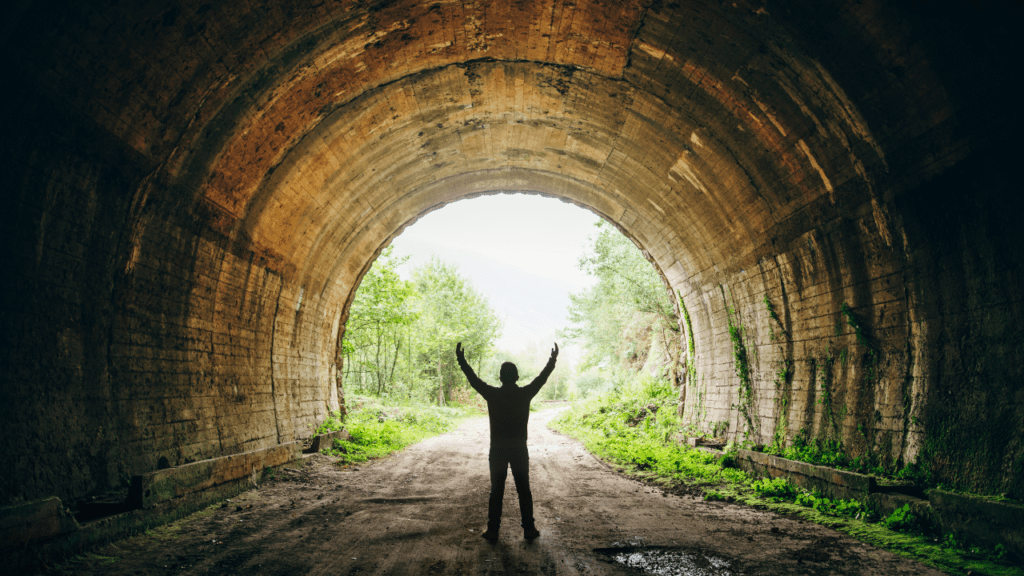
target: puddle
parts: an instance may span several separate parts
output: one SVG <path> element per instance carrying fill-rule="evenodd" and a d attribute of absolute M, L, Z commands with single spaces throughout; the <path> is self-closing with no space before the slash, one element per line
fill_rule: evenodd
<path fill-rule="evenodd" d="M 641 574 L 660 576 L 732 576 L 737 573 L 730 569 L 730 563 L 724 559 L 697 552 L 690 552 L 676 547 L 658 546 L 633 545 L 594 549 L 594 551 L 607 557 L 612 562 L 635 569 Z"/>

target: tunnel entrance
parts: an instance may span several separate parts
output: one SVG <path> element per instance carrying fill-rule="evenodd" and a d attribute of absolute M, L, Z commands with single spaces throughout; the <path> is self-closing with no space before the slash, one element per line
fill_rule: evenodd
<path fill-rule="evenodd" d="M 338 388 L 343 326 L 357 286 L 381 248 L 421 215 L 461 198 L 509 190 L 533 190 L 589 208 L 636 240 L 665 277 L 681 322 L 683 410 L 703 432 L 751 443 L 840 442 L 848 454 L 970 492 L 1020 498 L 1024 487 L 1024 406 L 1020 400 L 1023 249 L 1013 167 L 1018 109 L 1011 101 L 1016 38 L 1004 23 L 1020 20 L 1020 5 L 963 7 L 862 2 L 626 2 L 611 10 L 593 0 L 451 4 L 406 0 L 340 5 L 263 0 L 202 4 L 21 6 L 0 35 L 11 72 L 3 125 L 3 350 L 0 413 L 12 436 L 0 449 L 0 504 L 44 508 L 59 533 L 65 503 L 91 498 L 204 461 L 230 462 L 235 475 L 284 458 L 344 399 Z"/>

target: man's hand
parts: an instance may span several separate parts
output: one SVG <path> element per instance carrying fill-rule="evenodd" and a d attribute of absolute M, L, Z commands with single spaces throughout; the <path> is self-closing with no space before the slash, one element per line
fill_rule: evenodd
<path fill-rule="evenodd" d="M 557 357 L 559 352 L 559 349 L 557 343 L 554 343 L 554 348 L 552 349 L 550 358 L 553 362 Z"/>
<path fill-rule="evenodd" d="M 456 355 L 457 359 L 461 362 L 465 362 L 465 357 L 464 352 L 461 345 L 461 341 L 457 344 L 456 351 Z"/>

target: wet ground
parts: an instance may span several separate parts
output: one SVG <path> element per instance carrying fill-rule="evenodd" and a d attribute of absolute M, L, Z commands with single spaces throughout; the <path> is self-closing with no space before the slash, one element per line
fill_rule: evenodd
<path fill-rule="evenodd" d="M 223 575 L 344 574 L 529 574 L 606 575 L 637 574 L 703 576 L 778 574 L 941 574 L 934 570 L 870 546 L 825 527 L 734 504 L 706 502 L 695 496 L 668 494 L 617 474 L 584 450 L 580 443 L 546 429 L 554 409 L 532 414 L 530 428 L 531 480 L 540 539 L 525 541 L 518 520 L 519 511 L 511 474 L 506 489 L 504 524 L 498 541 L 490 544 L 479 536 L 485 527 L 488 490 L 486 418 L 467 421 L 455 431 L 420 443 L 393 457 L 340 470 L 328 456 L 313 456 L 301 470 L 279 472 L 274 479 L 226 503 L 193 516 L 173 528 L 107 545 L 83 560 L 51 569 L 48 573 L 140 575 L 159 574 Z"/>

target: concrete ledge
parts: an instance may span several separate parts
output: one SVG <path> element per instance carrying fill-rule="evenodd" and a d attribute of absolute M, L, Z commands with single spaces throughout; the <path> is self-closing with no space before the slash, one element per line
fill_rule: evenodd
<path fill-rule="evenodd" d="M 890 515 L 895 511 L 905 506 L 909 505 L 912 512 L 919 517 L 924 518 L 929 523 L 934 523 L 934 519 L 931 506 L 928 500 L 922 499 L 915 496 L 893 492 L 879 492 L 868 495 L 867 502 L 869 508 L 874 510 L 882 519 Z"/>
<path fill-rule="evenodd" d="M 180 497 L 225 483 L 259 474 L 265 468 L 278 466 L 298 459 L 301 454 L 301 442 L 296 441 L 263 449 L 206 460 L 133 477 L 129 493 L 129 502 L 133 508 L 150 508 L 158 503 Z"/>
<path fill-rule="evenodd" d="M 943 491 L 935 489 L 928 492 L 928 496 L 934 515 L 945 531 L 953 533 L 957 538 L 968 542 L 992 546 L 1000 544 L 1019 558 L 1024 558 L 1024 506 L 1016 503 L 997 501 L 980 497 Z"/>
<path fill-rule="evenodd" d="M 943 534 L 953 534 L 959 541 L 992 547 L 1001 544 L 1014 556 L 1024 559 L 1024 505 L 964 494 L 933 490 L 927 491 L 927 500 L 893 491 L 896 487 L 879 487 L 874 477 L 800 462 L 748 450 L 739 450 L 737 454 L 738 468 L 757 476 L 785 477 L 798 486 L 811 490 L 816 489 L 829 498 L 855 499 L 865 503 L 884 517 L 908 504 L 912 512 Z"/>
<path fill-rule="evenodd" d="M 322 449 L 332 447 L 334 439 L 351 440 L 351 437 L 347 430 L 342 429 L 325 434 L 314 436 L 311 441 L 311 445 L 302 452 L 307 453 L 318 453 Z"/>
<path fill-rule="evenodd" d="M 0 547 L 5 548 L 22 546 L 33 541 L 49 538 L 77 530 L 79 526 L 75 519 L 65 511 L 59 498 L 54 496 L 49 498 L 0 507 Z"/>
<path fill-rule="evenodd" d="M 809 490 L 818 489 L 824 496 L 835 499 L 850 499 L 865 501 L 876 485 L 874 478 L 866 475 L 790 460 L 772 455 L 740 449 L 737 454 L 737 462 L 739 469 L 759 475 L 773 477 L 785 476 L 796 485 Z"/>
<path fill-rule="evenodd" d="M 253 488 L 252 479 L 248 477 L 228 482 L 204 491 L 192 493 L 180 498 L 163 501 L 148 509 L 137 509 L 83 524 L 75 530 L 15 548 L 5 549 L 5 569 L 12 573 L 31 572 L 36 568 L 75 555 L 93 546 L 137 534 L 149 529 L 181 519 L 216 502 L 233 496 Z M 258 480 L 262 480 L 262 471 Z"/>
<path fill-rule="evenodd" d="M 685 438 L 685 443 L 692 447 L 705 447 L 719 449 L 723 448 L 727 443 L 723 440 L 715 438 L 693 437 Z"/>

